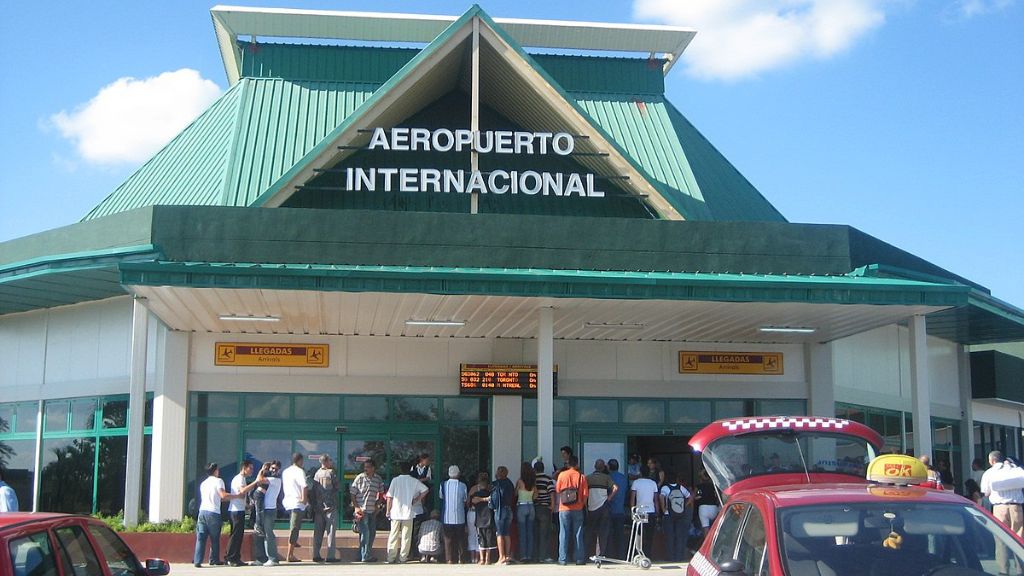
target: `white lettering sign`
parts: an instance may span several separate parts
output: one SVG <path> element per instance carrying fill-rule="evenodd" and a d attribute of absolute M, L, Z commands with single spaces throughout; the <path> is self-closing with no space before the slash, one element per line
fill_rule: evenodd
<path fill-rule="evenodd" d="M 595 187 L 595 174 L 493 170 L 489 172 L 425 168 L 372 168 L 348 167 L 345 171 L 346 190 L 353 191 L 418 192 L 529 195 L 592 198 L 604 197 L 605 193 Z M 388 129 L 378 127 L 373 130 L 367 150 L 426 152 L 475 152 L 483 154 L 545 155 L 552 153 L 561 156 L 569 156 L 575 151 L 575 138 L 569 133 L 532 132 L 500 130 L 496 131 L 482 131 L 396 127 Z"/>

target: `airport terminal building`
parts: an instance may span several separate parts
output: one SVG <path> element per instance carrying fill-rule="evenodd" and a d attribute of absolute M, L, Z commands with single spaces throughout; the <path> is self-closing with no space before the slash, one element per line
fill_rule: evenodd
<path fill-rule="evenodd" d="M 160 521 L 188 514 L 205 462 L 219 462 L 227 478 L 245 457 L 286 460 L 291 452 L 333 455 L 348 479 L 373 457 L 387 478 L 418 452 L 432 453 L 435 478 L 453 462 L 469 473 L 543 456 L 551 464 L 568 444 L 589 464 L 597 457 L 656 456 L 668 467 L 695 474 L 699 465 L 686 446 L 688 436 L 716 418 L 792 414 L 847 417 L 867 424 L 885 436 L 888 448 L 946 460 L 960 485 L 972 458 L 996 447 L 1021 456 L 1024 361 L 990 346 L 1024 340 L 1024 311 L 993 297 L 987 289 L 848 226 L 789 223 L 667 99 L 664 80 L 696 32 L 676 27 L 492 18 L 477 6 L 458 17 L 218 7 L 211 16 L 231 88 L 78 223 L 0 244 L 0 458 L 25 510 L 138 514 Z"/>

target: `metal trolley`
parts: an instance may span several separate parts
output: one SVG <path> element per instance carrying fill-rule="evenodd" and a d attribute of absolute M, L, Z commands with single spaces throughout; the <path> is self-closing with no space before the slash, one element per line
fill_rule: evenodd
<path fill-rule="evenodd" d="M 649 569 L 652 564 L 651 560 L 645 554 L 643 548 L 643 535 L 644 525 L 648 523 L 648 514 L 639 507 L 633 507 L 631 511 L 632 513 L 632 525 L 629 543 L 625 560 L 607 557 L 603 555 L 592 556 L 590 560 L 594 562 L 599 569 L 603 563 L 611 563 L 637 566 L 643 569 Z"/>

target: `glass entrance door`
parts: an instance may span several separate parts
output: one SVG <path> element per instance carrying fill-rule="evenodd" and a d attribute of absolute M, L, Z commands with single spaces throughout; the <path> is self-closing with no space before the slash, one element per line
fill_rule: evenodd
<path fill-rule="evenodd" d="M 344 509 L 342 517 L 345 522 L 352 522 L 352 505 L 348 489 L 355 477 L 362 472 L 365 461 L 372 459 L 376 466 L 377 473 L 383 480 L 386 488 L 392 478 L 404 472 L 407 465 L 421 454 L 430 454 L 436 463 L 437 448 L 436 439 L 432 436 L 424 437 L 413 435 L 396 433 L 390 434 L 365 434 L 345 433 L 342 439 L 342 455 L 339 461 L 339 473 L 343 475 L 343 489 Z M 431 471 L 435 478 L 438 473 L 436 469 Z"/>

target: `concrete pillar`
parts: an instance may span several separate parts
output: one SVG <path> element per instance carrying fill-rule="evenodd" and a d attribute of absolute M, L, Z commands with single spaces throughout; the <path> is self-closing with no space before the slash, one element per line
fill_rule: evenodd
<path fill-rule="evenodd" d="M 959 487 L 963 486 L 963 481 L 970 477 L 971 463 L 976 456 L 974 452 L 972 389 L 970 362 L 970 353 L 966 346 L 960 344 L 957 348 L 960 402 L 961 410 L 961 433 L 958 440 L 961 447 L 961 468 L 953 471 Z"/>
<path fill-rule="evenodd" d="M 538 375 L 537 420 L 537 454 L 542 456 L 548 470 L 552 470 L 555 462 L 552 450 L 553 438 L 553 307 L 543 307 L 539 309 L 539 321 L 537 341 Z"/>
<path fill-rule="evenodd" d="M 835 407 L 835 382 L 833 364 L 834 351 L 832 343 L 811 343 L 805 345 L 805 361 L 808 384 L 808 415 L 823 417 L 832 417 L 836 416 Z"/>
<path fill-rule="evenodd" d="M 492 433 L 492 459 L 494 468 L 503 465 L 508 468 L 510 478 L 518 478 L 519 470 L 519 465 L 522 460 L 522 398 L 518 396 L 503 396 L 495 395 L 493 399 L 493 409 L 494 413 Z M 494 470 L 490 470 L 493 478 Z"/>
<path fill-rule="evenodd" d="M 910 318 L 909 329 L 910 376 L 911 381 L 913 436 L 913 449 L 916 456 L 927 455 L 932 457 L 932 449 L 930 399 L 930 382 L 928 366 L 929 359 L 926 328 L 926 321 L 924 315 L 917 315 Z"/>
<path fill-rule="evenodd" d="M 130 369 L 128 438 L 124 514 L 124 523 L 128 528 L 138 524 L 141 493 L 142 468 L 144 445 L 145 384 L 147 361 L 149 311 L 143 304 L 143 299 L 136 297 L 133 301 L 133 321 Z"/>
<path fill-rule="evenodd" d="M 149 517 L 151 522 L 160 522 L 180 519 L 182 515 L 186 464 L 185 460 L 187 432 L 187 383 L 189 359 L 189 333 L 170 330 L 162 327 L 158 337 L 158 355 L 156 361 L 156 375 L 153 417 L 152 450 L 150 472 L 150 494 Z"/>

